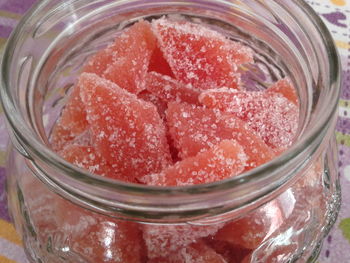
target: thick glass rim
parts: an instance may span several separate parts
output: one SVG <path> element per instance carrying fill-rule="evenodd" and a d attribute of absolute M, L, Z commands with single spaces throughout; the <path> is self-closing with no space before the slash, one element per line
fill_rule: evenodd
<path fill-rule="evenodd" d="M 73 180 L 86 184 L 111 190 L 132 194 L 142 194 L 144 197 L 157 195 L 178 196 L 176 195 L 184 196 L 216 192 L 231 189 L 241 185 L 256 181 L 259 179 L 267 180 L 273 178 L 276 173 L 275 169 L 289 163 L 297 157 L 306 157 L 306 152 L 307 148 L 318 140 L 328 126 L 337 108 L 337 103 L 340 91 L 340 64 L 338 55 L 332 38 L 328 30 L 319 17 L 304 1 L 300 0 L 292 1 L 298 6 L 307 14 L 323 40 L 329 62 L 329 78 L 332 88 L 328 97 L 328 102 L 322 112 L 322 115 L 313 130 L 307 134 L 302 135 L 300 139 L 288 150 L 273 160 L 261 166 L 247 172 L 239 176 L 213 183 L 200 185 L 176 187 L 160 187 L 132 184 L 109 179 L 94 175 L 84 170 L 80 169 L 65 161 L 43 143 L 37 137 L 23 119 L 19 110 L 16 106 L 14 99 L 11 94 L 9 65 L 11 64 L 15 46 L 22 33 L 26 29 L 26 24 L 36 15 L 38 11 L 48 4 L 51 0 L 45 0 L 38 3 L 25 15 L 16 28 L 9 39 L 4 52 L 1 68 L 1 100 L 9 124 L 20 144 L 29 155 L 37 157 L 40 161 L 61 171 Z M 233 2 L 227 1 L 216 1 L 233 6 Z M 269 191 L 279 186 L 270 186 Z M 157 1 L 158 4 L 163 1 Z M 279 1 L 275 1 L 277 5 Z"/>

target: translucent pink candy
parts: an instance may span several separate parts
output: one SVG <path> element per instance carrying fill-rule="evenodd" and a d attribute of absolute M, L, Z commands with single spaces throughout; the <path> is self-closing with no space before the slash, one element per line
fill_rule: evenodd
<path fill-rule="evenodd" d="M 299 115 L 299 111 L 298 106 L 291 102 L 285 97 L 278 93 L 261 91 L 257 92 L 240 91 L 226 88 L 222 88 L 220 89 L 214 89 L 205 91 L 200 95 L 199 99 L 202 104 L 210 108 L 214 108 L 226 112 L 233 114 L 242 120 L 248 123 L 249 126 L 259 134 L 266 144 L 274 148 L 278 151 L 282 151 L 289 147 L 292 143 L 298 127 Z"/>
<path fill-rule="evenodd" d="M 247 170 L 258 166 L 272 159 L 275 155 L 274 151 L 268 147 L 260 137 L 256 135 L 256 132 L 249 127 L 246 123 L 229 113 L 224 113 L 216 109 L 209 109 L 197 106 L 174 102 L 169 104 L 167 115 L 169 130 L 175 146 L 179 151 L 180 158 L 184 158 L 195 155 L 199 152 L 202 152 L 213 147 L 225 139 L 234 139 L 242 146 L 248 158 L 247 163 Z"/>
<path fill-rule="evenodd" d="M 227 224 L 217 232 L 214 238 L 216 240 L 226 241 L 227 242 L 234 245 L 239 245 L 249 249 L 255 249 L 267 238 L 271 235 L 281 226 L 285 219 L 279 206 L 279 204 L 275 199 L 255 211 L 239 219 L 234 221 Z"/>
<path fill-rule="evenodd" d="M 297 105 L 299 104 L 298 99 L 298 95 L 295 88 L 294 87 L 289 79 L 285 78 L 279 80 L 268 88 L 266 91 L 269 92 L 278 93 L 282 95 L 286 98 L 291 102 Z"/>
<path fill-rule="evenodd" d="M 153 52 L 156 47 L 156 40 L 151 30 L 150 24 L 148 22 L 141 20 L 126 30 L 119 36 L 116 39 L 114 43 L 99 52 L 91 58 L 83 70 L 85 72 L 96 74 L 114 82 L 124 89 L 136 94 L 145 89 L 145 76 L 148 70 L 148 66 Z"/>
<path fill-rule="evenodd" d="M 254 61 L 251 49 L 247 48 L 236 42 L 231 41 L 225 38 L 222 34 L 200 25 L 183 21 L 174 21 L 163 18 L 153 21 L 152 28 L 158 40 L 160 47 L 174 74 L 177 79 L 186 84 L 190 84 L 195 88 L 206 90 L 207 89 L 228 86 L 226 87 L 236 88 L 239 81 L 239 75 L 236 71 L 238 65 Z"/>
<path fill-rule="evenodd" d="M 145 225 L 143 228 L 143 237 L 145 241 L 146 246 L 148 250 L 148 256 L 150 259 L 155 258 L 165 258 L 172 254 L 172 256 L 175 254 L 182 248 L 186 247 L 192 243 L 198 241 L 198 239 L 209 236 L 210 235 L 214 235 L 221 226 L 222 228 L 222 223 L 217 225 L 204 226 L 182 225 Z"/>
<path fill-rule="evenodd" d="M 139 98 L 147 102 L 151 103 L 155 105 L 161 118 L 164 120 L 165 120 L 165 112 L 167 108 L 167 102 L 147 90 L 145 90 L 138 94 L 138 98 Z"/>
<path fill-rule="evenodd" d="M 134 95 L 118 87 L 117 85 L 94 74 L 84 73 L 80 76 L 79 83 L 81 89 L 80 94 L 86 108 L 87 118 L 91 128 L 91 136 L 97 149 L 119 174 L 118 178 L 130 182 L 134 182 L 146 174 L 159 172 L 171 163 L 171 159 L 168 145 L 166 139 L 166 129 L 154 105 L 139 99 Z"/>
<path fill-rule="evenodd" d="M 50 140 L 52 148 L 56 151 L 60 150 L 68 143 L 72 142 L 78 136 L 86 132 L 88 128 L 88 123 L 86 119 L 86 114 L 85 107 L 80 97 L 80 87 L 76 84 L 71 92 L 65 105 L 58 120 L 51 133 Z"/>
<path fill-rule="evenodd" d="M 247 157 L 243 150 L 242 146 L 233 140 L 222 140 L 219 144 L 208 150 L 199 153 L 193 157 L 189 157 L 167 168 L 159 173 L 149 174 L 142 178 L 144 182 L 150 185 L 167 186 L 176 186 L 209 183 L 222 180 L 239 174 L 243 171 L 246 165 Z"/>
<path fill-rule="evenodd" d="M 182 102 L 186 102 L 192 104 L 199 104 L 198 99 L 200 92 L 199 90 L 191 87 L 191 85 L 187 85 L 183 84 L 176 80 L 166 75 L 163 75 L 156 72 L 150 72 L 146 78 L 146 89 L 163 100 L 167 102 L 174 101 Z"/>

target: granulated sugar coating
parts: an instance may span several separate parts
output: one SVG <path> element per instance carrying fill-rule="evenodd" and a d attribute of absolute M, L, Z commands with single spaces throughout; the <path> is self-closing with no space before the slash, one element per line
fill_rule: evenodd
<path fill-rule="evenodd" d="M 291 102 L 295 104 L 296 105 L 298 105 L 298 96 L 295 89 L 291 83 L 288 79 L 281 79 L 271 86 L 265 91 L 269 92 L 278 93 L 282 95 Z"/>
<path fill-rule="evenodd" d="M 148 249 L 148 256 L 150 259 L 159 258 L 165 258 L 174 254 L 178 253 L 181 248 L 184 248 L 202 238 L 207 237 L 216 233 L 223 225 L 218 223 L 217 225 L 205 226 L 179 225 L 145 225 L 143 228 L 143 235 L 146 245 Z"/>
<path fill-rule="evenodd" d="M 83 70 L 84 72 L 93 73 L 106 78 L 116 83 L 122 88 L 134 93 L 138 93 L 145 89 L 145 75 L 148 69 L 148 65 L 152 54 L 156 44 L 156 40 L 153 34 L 152 35 L 150 24 L 145 21 L 140 21 L 121 34 L 113 44 L 93 56 Z"/>
<path fill-rule="evenodd" d="M 72 235 L 70 237 L 70 241 L 75 252 L 85 256 L 89 261 L 94 262 L 122 263 L 126 262 L 131 263 L 141 263 L 144 257 L 144 252 L 142 236 L 137 224 L 128 222 L 119 221 L 117 222 L 101 220 L 86 230 Z"/>
<path fill-rule="evenodd" d="M 97 174 L 103 176 L 115 178 L 116 176 L 114 170 L 107 162 L 93 147 L 89 146 L 84 146 L 73 144 L 68 144 L 63 150 L 59 152 L 62 157 L 67 161 L 81 168 L 88 170 L 89 172 Z"/>
<path fill-rule="evenodd" d="M 240 174 L 244 169 L 246 165 L 247 157 L 242 148 L 236 141 L 222 140 L 219 144 L 208 150 L 199 153 L 195 156 L 186 158 L 183 160 L 178 162 L 173 166 L 167 168 L 158 174 L 149 174 L 142 178 L 142 181 L 149 185 L 168 186 L 181 186 L 215 182 Z"/>
<path fill-rule="evenodd" d="M 190 84 L 186 85 L 166 75 L 162 75 L 156 72 L 151 72 L 147 74 L 146 81 L 146 89 L 163 100 L 167 102 L 175 101 L 182 102 L 186 102 L 192 104 L 199 104 L 198 99 L 199 93 L 200 95 L 200 90 L 193 88 Z"/>
<path fill-rule="evenodd" d="M 82 256 L 90 262 L 123 263 L 125 262 L 132 263 L 141 263 L 145 254 L 142 233 L 137 224 L 114 219 L 110 219 L 76 207 L 58 198 L 54 204 L 56 213 L 60 215 L 57 224 L 60 230 L 67 234 L 61 238 L 67 243 L 71 249 L 70 253 L 75 253 Z M 77 260 L 73 262 L 83 262 Z"/>
<path fill-rule="evenodd" d="M 259 134 L 266 144 L 278 151 L 284 150 L 289 147 L 292 143 L 298 127 L 299 115 L 299 107 L 290 101 L 284 96 L 278 93 L 261 91 L 255 92 L 240 91 L 226 88 L 222 88 L 220 89 L 216 89 L 208 90 L 202 93 L 199 98 L 200 102 L 207 107 L 216 109 L 233 114 L 242 120 L 248 123 L 249 126 Z"/>
<path fill-rule="evenodd" d="M 155 95 L 147 90 L 144 90 L 137 95 L 138 97 L 139 98 L 147 102 L 151 103 L 155 105 L 161 118 L 164 120 L 165 120 L 165 112 L 167 108 L 167 102 L 159 97 Z"/>
<path fill-rule="evenodd" d="M 51 133 L 50 141 L 53 149 L 65 160 L 96 175 L 127 182 L 159 187 L 168 186 L 179 187 L 200 184 L 208 184 L 235 177 L 246 171 L 257 167 L 273 159 L 292 144 L 298 127 L 299 104 L 296 90 L 288 78 L 279 80 L 264 91 L 254 92 L 248 87 L 241 87 L 240 72 L 251 67 L 244 64 L 254 64 L 254 53 L 250 47 L 229 39 L 222 34 L 202 25 L 189 22 L 180 17 L 171 16 L 149 21 L 140 20 L 120 33 L 112 44 L 88 59 L 73 89 L 68 93 L 65 106 Z M 55 221 L 43 221 L 40 239 L 47 239 L 56 223 L 62 234 L 59 241 L 68 245 L 74 255 L 84 255 L 75 262 L 143 263 L 248 263 L 256 248 L 262 246 L 266 239 L 278 231 L 284 218 L 277 199 L 238 219 L 222 222 L 220 214 L 217 222 L 203 225 L 192 222 L 185 224 L 144 224 L 109 218 L 89 211 L 57 197 L 50 205 L 57 215 Z"/>
<path fill-rule="evenodd" d="M 248 158 L 245 169 L 248 170 L 256 167 L 272 159 L 275 155 L 274 151 L 268 147 L 262 139 L 246 123 L 229 113 L 224 113 L 218 110 L 193 105 L 177 103 L 170 103 L 167 112 L 167 117 L 170 133 L 173 139 L 175 145 L 179 151 L 179 156 L 183 158 L 196 155 L 198 153 L 211 148 L 224 139 L 234 139 L 243 147 L 244 151 Z"/>
<path fill-rule="evenodd" d="M 160 44 L 160 47 L 172 70 L 177 79 L 184 83 L 190 84 L 194 87 L 202 90 L 221 87 L 237 88 L 239 80 L 239 76 L 237 72 L 237 66 L 244 63 L 248 63 L 253 61 L 252 50 L 239 44 L 228 40 L 222 35 L 214 31 L 199 25 L 186 22 L 171 21 L 165 18 L 152 22 L 152 28 Z"/>
<path fill-rule="evenodd" d="M 137 98 L 137 96 L 129 92 L 118 87 L 117 85 L 94 74 L 88 73 L 83 73 L 78 80 L 81 87 L 80 94 L 85 106 L 92 137 L 97 149 L 118 173 L 119 175 L 117 179 L 121 179 L 132 182 L 136 182 L 141 177 L 150 173 L 156 173 L 161 171 L 169 165 L 171 158 L 166 138 L 166 133 L 165 126 L 158 113 L 156 107 L 152 104 Z"/>
<path fill-rule="evenodd" d="M 203 242 L 199 241 L 185 247 L 184 247 L 164 258 L 155 258 L 148 261 L 148 263 L 165 263 L 169 262 L 174 263 L 228 263 L 221 255 L 217 253 L 210 247 Z M 171 258 L 171 260 L 168 259 Z"/>
<path fill-rule="evenodd" d="M 80 89 L 78 85 L 73 89 L 70 95 L 58 121 L 52 130 L 50 139 L 52 148 L 56 151 L 60 151 L 66 144 L 74 140 L 78 136 L 84 132 L 87 128 L 88 124 L 86 117 L 85 107 L 80 97 Z"/>

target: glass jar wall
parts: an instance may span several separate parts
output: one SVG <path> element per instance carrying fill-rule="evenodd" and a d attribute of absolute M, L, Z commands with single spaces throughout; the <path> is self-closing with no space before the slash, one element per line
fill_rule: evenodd
<path fill-rule="evenodd" d="M 330 35 L 320 20 L 303 1 L 85 1 L 41 1 L 25 17 L 9 41 L 2 66 L 2 100 L 9 124 L 9 130 L 13 144 L 9 152 L 8 165 L 8 192 L 11 212 L 18 230 L 22 236 L 28 257 L 33 262 L 249 262 L 311 262 L 315 260 L 323 239 L 336 218 L 340 203 L 334 137 L 334 129 L 339 88 L 339 62 Z M 107 45 L 122 30 L 140 19 L 150 20 L 165 15 L 176 15 L 182 19 L 204 24 L 254 49 L 256 65 L 248 70 L 242 69 L 243 85 L 265 88 L 258 83 L 271 83 L 287 75 L 297 87 L 300 101 L 299 129 L 293 146 L 273 161 L 233 178 L 210 184 L 181 187 L 154 187 L 124 183 L 93 175 L 66 162 L 52 151 L 48 142 L 50 132 L 64 105 L 64 96 L 74 84 L 81 69 L 89 56 Z"/>

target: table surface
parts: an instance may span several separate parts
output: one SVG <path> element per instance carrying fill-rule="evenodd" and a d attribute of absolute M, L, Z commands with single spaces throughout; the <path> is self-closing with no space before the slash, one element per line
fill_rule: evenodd
<path fill-rule="evenodd" d="M 350 263 L 350 0 L 320 0 L 312 1 L 307 1 L 323 19 L 333 36 L 341 58 L 343 70 L 343 77 L 341 99 L 339 105 L 339 116 L 336 133 L 339 146 L 339 164 L 340 180 L 342 188 L 342 205 L 339 217 L 334 227 L 329 235 L 325 240 L 318 263 Z M 8 138 L 5 126 L 3 112 L 0 107 L 0 263 L 27 263 L 21 244 L 21 242 L 15 231 L 7 213 L 6 198 L 4 187 L 6 172 L 4 166 L 5 154 Z M 32 5 L 37 0 L 0 0 L 0 58 L 7 39 L 9 35 L 18 22 L 21 17 Z"/>

